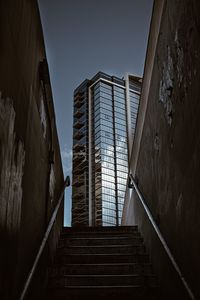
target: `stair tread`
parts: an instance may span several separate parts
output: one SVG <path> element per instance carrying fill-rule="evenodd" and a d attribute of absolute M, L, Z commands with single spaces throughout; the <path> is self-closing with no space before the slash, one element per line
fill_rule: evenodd
<path fill-rule="evenodd" d="M 132 232 L 120 232 L 118 231 L 114 232 L 110 231 L 102 232 L 101 231 L 97 232 L 83 232 L 79 231 L 81 232 L 63 232 L 61 233 L 61 237 L 66 236 L 64 235 L 71 236 L 76 236 L 76 237 L 80 235 L 83 236 L 83 235 L 87 236 L 98 235 L 103 235 L 108 236 L 112 235 L 113 237 L 116 236 L 123 236 L 121 235 L 128 236 L 132 236 L 137 235 L 135 236 L 140 236 L 139 232 L 134 231 Z"/>
<path fill-rule="evenodd" d="M 73 285 L 75 286 L 70 286 L 58 287 L 55 289 L 106 289 L 111 289 L 115 288 L 120 289 L 124 289 L 129 288 L 133 289 L 138 288 L 147 289 L 149 288 L 154 289 L 158 287 L 156 286 L 146 287 L 142 285 L 79 285 Z"/>
<path fill-rule="evenodd" d="M 128 262 L 116 262 L 112 263 L 108 262 L 110 263 L 85 263 L 63 264 L 62 266 L 59 264 L 55 265 L 51 268 L 49 270 L 50 274 L 49 272 L 50 277 L 60 276 L 67 275 L 105 275 L 123 274 L 150 275 L 152 274 L 152 266 L 150 263 Z"/>
<path fill-rule="evenodd" d="M 134 276 L 132 277 L 141 276 L 140 274 L 101 274 L 103 275 L 99 274 L 78 274 L 76 275 L 62 275 L 62 277 L 76 277 L 74 278 L 81 277 L 129 277 Z M 146 276 L 154 276 L 152 275 L 143 275 Z M 61 277 L 60 275 L 59 277 Z"/>
<path fill-rule="evenodd" d="M 151 263 L 139 263 L 135 262 L 131 263 L 121 262 L 122 263 L 118 262 L 120 263 L 82 263 L 84 264 L 78 263 L 68 263 L 64 265 L 65 267 L 68 266 L 116 266 L 120 265 L 118 266 L 129 265 L 138 265 L 147 266 L 151 266 Z M 63 268 L 63 265 L 62 266 Z"/>
<path fill-rule="evenodd" d="M 115 237 L 109 237 L 105 236 L 107 237 L 85 237 L 87 238 L 83 237 L 70 237 L 69 240 L 86 240 L 84 239 L 92 240 L 96 240 L 94 239 L 100 240 L 104 240 L 115 239 L 117 238 Z M 127 236 L 120 236 L 122 237 L 118 237 L 117 239 L 131 239 L 131 237 Z M 132 237 L 132 239 L 137 238 L 141 238 L 139 237 Z M 63 238 L 59 239 L 62 240 L 62 239 Z M 65 240 L 64 238 L 63 240 Z"/>
<path fill-rule="evenodd" d="M 101 231 L 103 232 L 108 230 L 115 231 L 121 231 L 134 230 L 138 230 L 138 228 L 135 224 L 135 226 L 102 226 L 95 226 L 89 227 L 91 226 L 77 227 L 63 227 L 62 231 L 72 231 L 76 232 L 81 231 Z"/>
<path fill-rule="evenodd" d="M 115 245 L 117 244 L 113 245 L 108 245 L 110 244 L 106 245 L 108 244 L 104 245 L 70 245 L 65 248 L 69 248 L 67 249 L 72 248 L 112 248 L 127 247 L 136 247 L 143 246 L 142 244 L 140 245 L 125 244 L 121 245 L 122 244 Z"/>
<path fill-rule="evenodd" d="M 50 289 L 49 292 L 48 300 L 54 300 L 56 299 L 63 300 L 70 299 L 68 300 L 91 299 L 100 300 L 104 299 L 108 299 L 113 300 L 122 299 L 123 296 L 127 300 L 153 300 L 162 299 L 158 293 L 158 289 L 154 287 L 147 288 L 139 285 L 129 285 L 109 286 L 103 285 L 105 286 L 77 286 L 62 288 L 54 289 Z"/>
<path fill-rule="evenodd" d="M 145 250 L 144 242 L 138 230 L 137 226 L 128 226 L 126 227 L 103 227 L 63 228 L 59 242 L 53 266 L 50 269 L 48 290 L 50 299 L 80 299 L 84 294 L 84 300 L 85 297 L 101 299 L 101 295 L 106 299 L 113 299 L 121 295 L 128 299 L 133 295 L 134 299 L 142 299 L 141 295 L 154 295 L 156 290 L 156 281 L 149 261 L 149 257 Z"/>
<path fill-rule="evenodd" d="M 68 237 L 60 239 L 60 240 L 58 244 L 58 248 L 68 247 L 88 247 L 97 246 L 101 247 L 106 246 L 115 246 L 115 247 L 123 245 L 123 247 L 128 246 L 135 246 L 144 245 L 143 239 L 139 236 L 135 237 L 125 237 L 117 236 L 119 237 L 107 236 L 108 237 L 102 236 L 104 237 L 97 237 L 99 238 L 93 237 L 88 237 L 70 238 Z"/>
<path fill-rule="evenodd" d="M 133 253 L 65 253 L 67 254 L 63 253 L 63 256 L 128 256 L 143 255 L 148 255 L 145 253 L 135 253 L 137 254 Z"/>

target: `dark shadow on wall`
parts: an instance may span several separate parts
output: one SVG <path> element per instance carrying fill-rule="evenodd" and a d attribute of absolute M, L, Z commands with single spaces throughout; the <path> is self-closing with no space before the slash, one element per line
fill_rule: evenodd
<path fill-rule="evenodd" d="M 155 27 L 151 27 L 142 89 L 141 102 L 147 97 L 147 106 L 144 123 L 142 129 L 141 142 L 139 142 L 139 152 L 136 169 L 132 170 L 135 161 L 131 161 L 130 171 L 139 178 L 139 187 L 161 231 L 176 261 L 197 299 L 200 298 L 199 274 L 200 266 L 200 220 L 199 216 L 200 208 L 200 191 L 199 187 L 200 167 L 199 155 L 200 151 L 200 104 L 199 100 L 200 64 L 200 2 L 196 0 L 186 1 L 164 1 L 164 5 L 158 39 L 155 51 L 153 50 L 151 37 L 155 31 Z M 132 203 L 132 214 L 124 215 L 124 224 L 132 224 L 133 218 L 137 221 L 146 242 L 156 269 L 162 278 L 167 290 L 172 289 L 171 293 L 173 294 L 173 283 L 171 287 L 164 278 L 165 274 L 165 268 L 161 271 L 160 265 L 164 262 L 163 253 L 159 249 L 157 241 L 140 206 Z M 140 121 L 145 112 L 139 110 L 137 126 L 141 124 Z M 145 95 L 146 89 L 146 78 L 150 84 L 149 90 Z M 149 65 L 153 62 L 152 73 L 149 77 Z M 163 1 L 154 1 L 159 6 Z M 156 19 L 155 10 L 152 20 Z M 136 148 L 136 142 L 133 146 L 133 152 Z M 139 131 L 136 128 L 136 136 Z"/>
<path fill-rule="evenodd" d="M 0 3 L 0 114 L 0 237 L 1 241 L 0 254 L 0 299 L 17 299 L 37 252 L 53 210 L 57 202 L 60 191 L 64 183 L 59 144 L 56 127 L 55 116 L 48 69 L 37 1 L 15 1 L 7 0 Z M 62 205 L 50 239 L 41 263 L 45 265 L 55 249 L 60 230 L 63 224 L 63 205 Z M 38 285 L 42 282 L 40 277 Z"/>

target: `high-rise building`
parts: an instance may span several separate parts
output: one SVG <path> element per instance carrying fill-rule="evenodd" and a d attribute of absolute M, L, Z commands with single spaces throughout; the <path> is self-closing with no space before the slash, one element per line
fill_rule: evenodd
<path fill-rule="evenodd" d="M 121 224 L 121 220 L 128 173 L 128 154 L 133 141 L 135 129 L 141 86 L 141 78 L 127 74 L 125 80 L 99 72 L 90 80 L 86 79 L 74 92 L 74 117 L 73 148 L 73 165 L 72 196 L 72 226 L 117 226 Z"/>

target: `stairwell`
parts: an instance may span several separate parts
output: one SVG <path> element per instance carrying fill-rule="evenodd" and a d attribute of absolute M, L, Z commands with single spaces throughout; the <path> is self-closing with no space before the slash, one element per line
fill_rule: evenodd
<path fill-rule="evenodd" d="M 72 228 L 63 228 L 59 242 L 53 265 L 49 270 L 49 276 L 47 292 L 47 300 L 76 299 L 123 299 L 155 299 L 160 299 L 155 277 L 152 272 L 151 265 L 140 234 L 136 226 L 131 226 L 127 227 L 94 227 Z"/>

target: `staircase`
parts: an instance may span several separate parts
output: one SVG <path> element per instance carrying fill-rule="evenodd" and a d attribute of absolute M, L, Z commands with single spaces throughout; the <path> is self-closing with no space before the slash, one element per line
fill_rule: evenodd
<path fill-rule="evenodd" d="M 47 300 L 76 299 L 105 299 L 122 299 L 126 300 L 130 299 L 134 300 L 139 299 L 159 299 L 158 294 L 155 277 L 152 273 L 151 266 L 141 237 L 136 226 L 130 227 L 94 227 L 72 228 L 63 228 L 53 266 L 50 268 L 49 275 L 47 295 Z"/>

